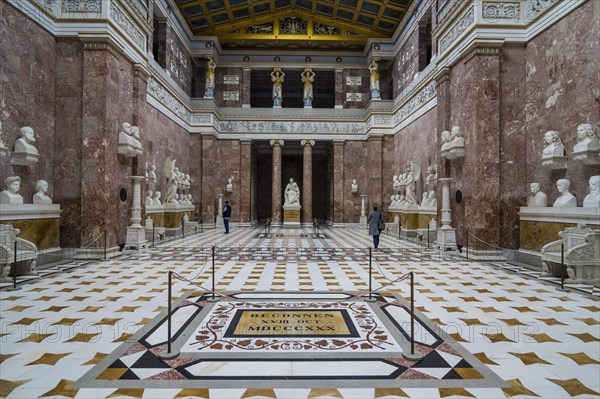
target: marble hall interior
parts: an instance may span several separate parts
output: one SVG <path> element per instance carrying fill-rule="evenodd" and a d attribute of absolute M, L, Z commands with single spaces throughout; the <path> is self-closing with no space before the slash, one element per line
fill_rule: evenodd
<path fill-rule="evenodd" d="M 0 0 L 0 398 L 282 399 L 341 398 L 600 398 L 600 0 Z"/>

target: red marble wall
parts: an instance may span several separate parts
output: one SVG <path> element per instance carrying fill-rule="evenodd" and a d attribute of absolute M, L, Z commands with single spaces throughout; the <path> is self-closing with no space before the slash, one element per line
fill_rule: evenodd
<path fill-rule="evenodd" d="M 188 95 L 192 95 L 192 78 L 193 68 L 192 59 L 179 38 L 172 28 L 167 26 L 166 37 L 166 68 L 167 72 L 175 81 Z"/>
<path fill-rule="evenodd" d="M 220 107 L 241 107 L 243 94 L 242 91 L 243 73 L 242 68 L 226 67 L 216 68 L 215 75 L 216 82 L 215 83 L 215 99 Z M 225 101 L 223 97 L 223 91 L 237 91 L 239 94 L 239 99 L 236 101 L 233 100 Z M 224 84 L 223 79 L 224 75 L 238 75 L 240 84 Z"/>
<path fill-rule="evenodd" d="M 413 81 L 415 73 L 418 72 L 419 49 L 418 40 L 418 35 L 416 31 L 413 31 L 410 35 L 401 48 L 394 60 L 391 66 L 394 92 L 393 98 L 397 97 L 407 85 Z"/>
<path fill-rule="evenodd" d="M 1 135 L 6 147 L 12 150 L 15 142 L 20 136 L 20 127 L 31 126 L 35 133 L 36 140 L 34 144 L 40 154 L 39 162 L 30 166 L 11 165 L 11 155 L 1 159 L 0 184 L 4 190 L 4 180 L 9 176 L 16 175 L 21 177 L 21 188 L 19 192 L 23 197 L 25 203 L 32 203 L 32 197 L 35 192 L 35 182 L 42 178 L 49 182 L 49 196 L 56 196 L 56 190 L 53 184 L 54 176 L 53 164 L 55 157 L 54 150 L 55 108 L 54 101 L 56 93 L 55 77 L 56 69 L 55 55 L 56 51 L 56 43 L 53 36 L 8 3 L 3 1 L 0 5 L 0 66 L 0 111 Z"/>
<path fill-rule="evenodd" d="M 548 200 L 550 204 L 557 198 L 556 180 L 567 177 L 571 182 L 571 191 L 577 198 L 578 206 L 582 205 L 583 200 L 588 191 L 588 181 L 590 176 L 600 174 L 600 166 L 586 166 L 574 161 L 569 161 L 566 171 L 554 171 L 541 165 L 540 159 L 543 148 L 543 136 L 546 131 L 557 130 L 569 155 L 577 141 L 576 129 L 579 124 L 592 123 L 600 133 L 600 64 L 598 54 L 600 46 L 600 25 L 597 20 L 600 13 L 600 1 L 588 1 L 528 43 L 524 55 L 526 64 L 525 79 L 524 107 L 526 111 L 525 147 L 526 151 L 525 157 L 527 162 L 526 178 L 520 182 L 526 192 L 529 182 L 538 182 L 542 184 L 542 190 L 548 194 Z"/>
<path fill-rule="evenodd" d="M 344 144 L 344 176 L 343 191 L 344 223 L 358 223 L 359 221 L 361 206 L 361 194 L 367 195 L 364 200 L 368 201 L 369 183 L 370 179 L 368 179 L 364 161 L 367 155 L 366 144 L 364 141 L 346 141 Z M 353 178 L 358 182 L 358 193 L 352 193 L 351 187 Z M 341 195 L 336 192 L 336 196 Z"/>
<path fill-rule="evenodd" d="M 348 108 L 366 108 L 371 99 L 370 88 L 370 77 L 369 70 L 365 68 L 364 70 L 360 69 L 343 69 L 342 86 L 343 95 L 342 93 L 343 108 L 347 109 Z M 362 101 L 346 101 L 346 93 L 362 93 Z M 360 86 L 348 85 L 346 83 L 346 77 L 362 77 L 361 84 Z"/>
<path fill-rule="evenodd" d="M 231 222 L 240 222 L 241 198 L 241 181 L 240 177 L 241 173 L 241 145 L 239 140 L 217 140 L 219 159 L 218 166 L 211 171 L 206 169 L 205 173 L 212 173 L 214 176 L 216 194 L 224 194 L 223 198 L 223 202 L 228 200 L 232 208 Z M 233 193 L 226 193 L 227 180 L 232 176 Z M 218 204 L 218 198 L 215 206 Z"/>

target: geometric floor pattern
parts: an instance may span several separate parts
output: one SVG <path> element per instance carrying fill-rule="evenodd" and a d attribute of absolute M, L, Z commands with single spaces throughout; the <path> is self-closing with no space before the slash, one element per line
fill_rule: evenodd
<path fill-rule="evenodd" d="M 302 301 L 322 306 L 330 301 L 348 303 L 369 289 L 369 266 L 367 250 L 371 243 L 366 231 L 352 228 L 326 229 L 319 236 L 308 233 L 293 238 L 274 233 L 262 239 L 257 229 L 239 228 L 224 236 L 218 229 L 166 243 L 139 255 L 81 265 L 21 284 L 21 291 L 0 291 L 0 397 L 19 398 L 48 397 L 95 398 L 124 397 L 147 398 L 239 398 L 262 397 L 280 398 L 469 397 L 493 398 L 516 397 L 599 397 L 600 387 L 600 298 L 579 292 L 558 291 L 555 284 L 483 263 L 436 256 L 418 245 L 383 235 L 379 251 L 373 252 L 372 274 L 378 302 L 355 305 L 375 315 L 384 327 L 376 340 L 392 342 L 390 352 L 342 350 L 328 357 L 314 355 L 305 348 L 296 352 L 272 354 L 271 361 L 294 360 L 301 366 L 295 376 L 307 378 L 289 381 L 284 378 L 291 362 L 270 369 L 253 362 L 242 368 L 231 366 L 248 359 L 242 350 L 220 353 L 217 347 L 196 354 L 188 364 L 169 364 L 149 355 L 161 345 L 160 331 L 167 304 L 167 271 L 173 271 L 187 280 L 175 279 L 172 298 L 195 310 L 176 318 L 183 328 L 176 340 L 186 355 L 209 341 L 202 336 L 209 319 L 227 303 L 235 308 L 221 329 L 223 341 L 264 341 L 270 344 L 279 337 L 230 337 L 227 332 L 237 313 L 252 303 L 288 304 Z M 415 304 L 420 322 L 415 329 L 420 350 L 432 357 L 423 364 L 400 364 L 399 351 L 404 350 L 403 323 L 392 323 L 399 315 L 384 311 L 386 306 L 405 306 L 411 294 L 406 281 L 394 281 L 409 271 L 415 272 Z M 386 385 L 383 378 L 369 379 L 363 377 L 369 372 L 383 374 L 389 370 L 388 376 L 420 371 L 419 381 L 435 381 L 412 385 L 408 378 L 399 378 Z M 235 385 L 240 369 L 260 375 L 256 383 Z M 221 301 L 206 305 L 202 294 L 214 286 L 217 293 L 228 293 Z M 212 265 L 205 254 L 214 247 L 228 250 L 215 262 L 213 282 Z M 172 378 L 167 386 L 163 374 L 177 372 L 187 380 Z M 323 338 L 329 346 L 336 339 L 346 342 L 360 337 Z M 441 338 L 437 344 L 422 337 L 428 326 L 432 333 L 424 336 Z M 217 379 L 194 379 L 225 370 Z M 133 378 L 136 385 L 122 385 L 126 376 Z M 479 380 L 497 383 L 485 385 L 472 384 Z M 255 358 L 266 359 L 264 352 Z M 364 367 L 350 366 L 362 362 Z"/>

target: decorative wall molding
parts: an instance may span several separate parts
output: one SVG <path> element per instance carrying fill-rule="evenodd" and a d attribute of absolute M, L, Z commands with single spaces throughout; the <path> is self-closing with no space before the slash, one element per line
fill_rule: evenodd
<path fill-rule="evenodd" d="M 110 19 L 114 21 L 143 51 L 146 47 L 146 37 L 127 15 L 125 11 L 121 9 L 118 5 L 111 1 L 109 10 L 110 12 Z"/>
<path fill-rule="evenodd" d="M 35 0 L 35 4 L 36 3 L 50 14 L 55 17 L 59 14 L 59 9 L 58 0 Z"/>
<path fill-rule="evenodd" d="M 507 20 L 511 20 L 515 22 L 519 22 L 521 12 L 520 8 L 521 2 L 483 2 L 482 7 L 482 17 L 484 21 L 491 23 L 499 22 L 500 21 L 504 22 Z"/>
<path fill-rule="evenodd" d="M 524 9 L 524 19 L 525 23 L 529 23 L 535 19 L 543 13 L 553 5 L 559 1 L 557 0 L 525 0 Z"/>
<path fill-rule="evenodd" d="M 168 109 L 175 114 L 188 124 L 191 122 L 191 114 L 184 104 L 176 98 L 159 83 L 154 77 L 150 76 L 148 79 L 147 88 L 147 93 L 157 100 Z"/>
<path fill-rule="evenodd" d="M 398 109 L 393 116 L 393 124 L 398 125 L 417 111 L 435 97 L 436 97 L 436 81 L 433 79 L 428 83 L 419 91 L 414 95 Z"/>
<path fill-rule="evenodd" d="M 308 133 L 312 133 L 316 134 L 321 133 L 348 134 L 361 134 L 365 133 L 365 123 L 330 122 L 290 121 L 283 121 L 276 121 L 255 122 L 247 121 L 221 121 L 218 126 L 221 133 Z"/>
<path fill-rule="evenodd" d="M 102 0 L 62 0 L 62 13 L 86 13 L 90 12 L 95 13 L 102 13 Z"/>
<path fill-rule="evenodd" d="M 448 49 L 468 28 L 474 24 L 475 20 L 475 12 L 473 7 L 470 7 L 452 26 L 448 32 L 439 40 L 439 52 L 442 53 Z"/>

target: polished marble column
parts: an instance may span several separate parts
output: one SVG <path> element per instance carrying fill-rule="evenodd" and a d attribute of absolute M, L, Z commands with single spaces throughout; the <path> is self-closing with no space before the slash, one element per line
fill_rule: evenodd
<path fill-rule="evenodd" d="M 343 73 L 343 68 L 335 68 L 335 109 L 343 109 L 344 96 Z"/>
<path fill-rule="evenodd" d="M 281 152 L 281 148 L 284 144 L 284 140 L 271 140 L 270 143 L 273 148 L 272 167 L 272 224 L 276 225 L 280 225 L 282 221 L 281 215 L 282 213 L 281 190 L 282 169 Z"/>
<path fill-rule="evenodd" d="M 241 92 L 242 108 L 251 108 L 251 67 L 243 67 L 242 73 L 242 77 Z"/>
<path fill-rule="evenodd" d="M 240 140 L 240 217 L 240 226 L 250 226 L 251 204 L 251 186 L 252 178 L 251 174 L 252 168 L 251 162 L 252 140 Z"/>
<path fill-rule="evenodd" d="M 344 220 L 344 189 L 343 191 L 344 183 L 344 141 L 337 140 L 333 142 L 333 190 L 332 194 L 333 212 L 333 218 L 334 226 L 338 225 L 342 228 Z"/>
<path fill-rule="evenodd" d="M 301 143 L 303 147 L 303 185 L 302 189 L 303 193 L 302 206 L 303 204 L 302 213 L 302 223 L 309 224 L 312 222 L 312 148 L 315 144 L 315 140 L 302 140 Z"/>

